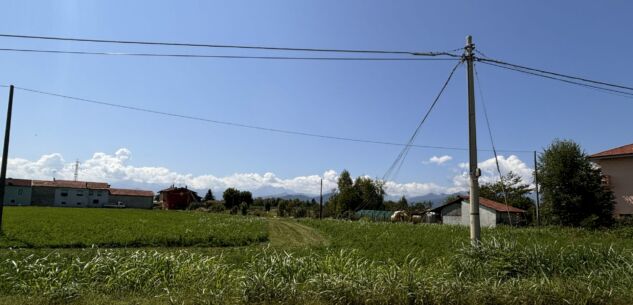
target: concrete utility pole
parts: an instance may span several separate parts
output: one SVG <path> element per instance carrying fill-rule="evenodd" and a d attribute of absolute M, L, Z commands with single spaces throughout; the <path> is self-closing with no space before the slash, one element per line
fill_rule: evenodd
<path fill-rule="evenodd" d="M 470 238 L 473 243 L 478 243 L 480 240 L 480 226 L 479 203 L 479 186 L 478 179 L 480 175 L 480 171 L 478 167 L 476 136 L 476 114 L 474 84 L 473 72 L 474 52 L 475 46 L 472 42 L 472 36 L 468 35 L 465 50 L 466 51 L 465 58 L 467 65 L 468 89 L 468 112 L 469 134 L 469 160 L 470 194 L 469 198 L 470 204 Z"/>
<path fill-rule="evenodd" d="M 0 169 L 0 233 L 2 230 L 2 222 L 4 201 L 6 184 L 6 175 L 7 165 L 9 146 L 10 132 L 12 113 L 13 96 L 14 92 L 14 87 L 12 84 L 10 87 L 7 114 L 5 133 L 2 161 Z"/>
<path fill-rule="evenodd" d="M 534 178 L 536 197 L 536 223 L 538 227 L 540 224 L 540 200 L 539 191 L 538 172 L 537 153 L 538 152 L 534 151 L 534 167 L 535 171 L 534 174 Z"/>
<path fill-rule="evenodd" d="M 321 177 L 320 184 L 320 204 L 319 219 L 322 219 L 323 209 L 323 180 Z"/>

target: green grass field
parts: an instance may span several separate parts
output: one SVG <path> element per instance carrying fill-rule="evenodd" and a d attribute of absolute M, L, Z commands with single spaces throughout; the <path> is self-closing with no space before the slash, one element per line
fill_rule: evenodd
<path fill-rule="evenodd" d="M 216 214 L 160 211 L 104 209 L 69 208 L 20 207 L 5 207 L 4 236 L 0 237 L 0 247 L 57 248 L 116 247 L 163 246 L 167 247 L 178 246 L 242 246 L 267 241 L 266 222 L 255 218 L 234 217 Z"/>
<path fill-rule="evenodd" d="M 483 244 L 473 248 L 468 242 L 468 231 L 465 227 L 316 220 L 269 219 L 194 212 L 33 208 L 9 208 L 5 218 L 7 232 L 0 255 L 0 304 L 342 304 L 633 304 L 633 231 L 630 227 L 607 231 L 554 228 L 500 228 L 483 230 Z M 165 242 L 161 235 L 186 242 Z M 37 248 L 6 249 L 8 246 L 28 246 Z M 48 230 L 42 238 L 39 230 Z M 89 247 L 92 242 L 100 247 Z"/>

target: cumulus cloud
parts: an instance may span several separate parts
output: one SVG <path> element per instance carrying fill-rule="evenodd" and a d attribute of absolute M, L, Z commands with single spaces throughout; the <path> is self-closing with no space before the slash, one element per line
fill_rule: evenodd
<path fill-rule="evenodd" d="M 498 156 L 499 165 L 502 175 L 506 175 L 511 171 L 518 175 L 522 179 L 524 183 L 532 184 L 533 180 L 533 168 L 531 168 L 515 155 L 511 155 L 508 157 Z M 481 170 L 480 183 L 494 183 L 500 180 L 496 165 L 495 158 L 491 158 L 479 163 L 478 166 Z M 467 190 L 469 186 L 469 181 L 468 172 L 469 164 L 465 162 L 458 165 L 463 172 L 459 175 L 454 176 L 453 183 L 455 188 Z"/>
<path fill-rule="evenodd" d="M 320 189 L 320 180 L 323 179 L 323 188 L 326 193 L 335 188 L 339 173 L 330 169 L 320 175 L 316 174 L 289 178 L 279 177 L 271 172 L 263 173 L 236 173 L 228 176 L 220 177 L 211 174 L 197 175 L 177 172 L 165 167 L 149 166 L 135 166 L 130 163 L 132 152 L 124 147 L 112 154 L 97 152 L 89 159 L 81 162 L 79 175 L 81 180 L 92 181 L 103 181 L 119 187 L 145 187 L 153 190 L 172 184 L 189 187 L 198 190 L 212 189 L 216 191 L 222 191 L 229 187 L 252 191 L 255 195 L 271 195 L 283 192 L 313 194 L 318 194 Z M 34 161 L 20 158 L 10 158 L 8 165 L 8 176 L 15 178 L 42 179 L 73 179 L 74 171 L 74 161 L 67 162 L 60 153 L 46 154 Z M 430 182 L 418 182 L 400 183 L 388 180 L 385 184 L 385 191 L 391 195 L 419 196 L 431 193 L 450 193 L 468 191 L 467 163 L 459 163 L 457 173 L 449 185 L 445 186 Z M 500 157 L 499 161 L 504 174 L 511 170 L 521 176 L 525 182 L 531 182 L 532 170 L 516 156 Z M 481 182 L 493 182 L 498 179 L 494 158 L 481 162 L 479 166 L 482 170 Z M 449 156 L 435 157 L 438 165 L 453 159 Z"/>
<path fill-rule="evenodd" d="M 429 159 L 427 163 L 433 163 L 439 165 L 443 164 L 453 159 L 452 156 L 446 155 L 442 155 L 444 156 L 434 156 Z"/>

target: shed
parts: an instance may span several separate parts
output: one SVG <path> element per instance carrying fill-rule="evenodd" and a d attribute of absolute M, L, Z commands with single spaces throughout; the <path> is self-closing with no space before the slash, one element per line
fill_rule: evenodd
<path fill-rule="evenodd" d="M 481 227 L 494 227 L 500 224 L 511 224 L 515 225 L 524 222 L 526 211 L 521 209 L 491 200 L 486 198 L 480 197 L 480 206 L 479 211 Z M 470 221 L 470 205 L 468 196 L 461 196 L 454 200 L 431 210 L 439 216 L 439 220 L 444 224 L 465 225 L 469 225 Z"/>
<path fill-rule="evenodd" d="M 154 193 L 151 191 L 137 190 L 133 189 L 129 189 L 109 188 L 110 194 L 108 204 L 109 202 L 109 206 L 122 206 L 128 208 L 150 209 L 153 207 Z"/>
<path fill-rule="evenodd" d="M 172 185 L 171 187 L 159 191 L 159 201 L 161 201 L 165 209 L 187 209 L 192 202 L 198 202 L 202 199 L 195 191 L 191 190 L 186 187 L 176 187 Z"/>

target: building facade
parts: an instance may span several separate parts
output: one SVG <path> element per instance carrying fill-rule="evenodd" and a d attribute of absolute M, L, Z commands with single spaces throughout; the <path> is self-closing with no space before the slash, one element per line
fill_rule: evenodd
<path fill-rule="evenodd" d="M 479 211 L 481 227 L 495 227 L 501 224 L 509 224 L 516 225 L 524 222 L 526 211 L 481 197 Z M 460 197 L 455 200 L 433 209 L 431 211 L 437 214 L 441 223 L 445 224 L 460 225 L 470 225 L 470 205 L 468 197 Z"/>
<path fill-rule="evenodd" d="M 172 185 L 172 186 L 166 189 L 159 191 L 159 201 L 162 202 L 162 206 L 166 209 L 187 209 L 192 202 L 199 202 L 201 198 L 196 192 L 191 190 L 186 187 L 176 187 Z"/>
<path fill-rule="evenodd" d="M 612 190 L 615 197 L 614 217 L 619 218 L 624 218 L 633 217 L 633 144 L 623 146 L 597 153 L 590 156 L 590 160 L 596 164 L 601 168 L 603 175 L 603 181 L 604 185 Z"/>
<path fill-rule="evenodd" d="M 128 208 L 147 209 L 152 209 L 154 202 L 154 193 L 151 191 L 136 190 L 128 189 L 122 189 L 110 188 L 109 203 L 110 206 L 124 207 Z"/>
<path fill-rule="evenodd" d="M 4 205 L 17 206 L 31 205 L 32 201 L 32 195 L 31 180 L 19 179 L 15 179 L 9 178 L 6 180 L 4 200 L 3 203 Z"/>
<path fill-rule="evenodd" d="M 73 181 L 65 180 L 39 180 L 7 179 L 7 183 L 4 201 L 5 205 L 26 205 L 43 206 L 66 207 L 78 207 L 101 208 L 116 203 L 122 202 L 124 206 L 135 208 L 152 208 L 153 204 L 153 191 L 148 191 L 110 188 L 109 184 L 101 182 Z"/>

